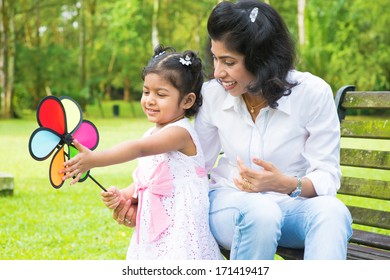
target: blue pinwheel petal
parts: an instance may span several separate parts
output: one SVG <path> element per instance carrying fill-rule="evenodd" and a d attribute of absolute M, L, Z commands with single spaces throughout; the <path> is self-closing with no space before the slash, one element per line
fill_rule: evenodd
<path fill-rule="evenodd" d="M 61 141 L 61 138 L 51 130 L 44 128 L 37 128 L 32 134 L 29 141 L 29 147 L 30 155 L 36 160 L 44 160 L 50 156 L 53 151 Z"/>

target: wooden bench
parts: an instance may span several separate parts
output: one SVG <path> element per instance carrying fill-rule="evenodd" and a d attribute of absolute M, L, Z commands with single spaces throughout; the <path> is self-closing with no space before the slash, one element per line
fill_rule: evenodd
<path fill-rule="evenodd" d="M 352 214 L 354 231 L 348 246 L 347 259 L 379 260 L 383 259 L 390 260 L 390 148 L 390 91 L 373 92 L 361 91 L 355 91 L 355 86 L 344 86 L 338 90 L 335 98 L 338 114 L 341 124 L 341 138 L 353 138 L 363 143 L 363 147 L 353 148 L 341 147 L 340 161 L 343 171 L 343 176 L 341 180 L 341 187 L 338 193 L 346 204 Z M 303 259 L 303 250 L 298 250 L 278 247 L 277 254 L 284 259 Z M 388 172 L 389 180 L 374 178 L 366 176 L 372 170 L 382 173 Z M 374 149 L 364 145 L 364 139 L 379 139 L 380 143 Z M 344 169 L 359 168 L 360 177 L 356 176 L 344 175 Z M 229 258 L 229 251 L 221 250 L 225 257 Z M 352 116 L 358 109 L 361 113 L 359 117 Z"/>

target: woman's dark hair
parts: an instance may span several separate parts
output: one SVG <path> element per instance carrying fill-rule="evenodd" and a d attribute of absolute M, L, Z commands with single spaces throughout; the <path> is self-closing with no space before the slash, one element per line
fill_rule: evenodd
<path fill-rule="evenodd" d="M 169 82 L 180 92 L 179 104 L 185 96 L 190 92 L 194 92 L 196 96 L 196 100 L 192 107 L 186 110 L 185 115 L 187 117 L 194 116 L 198 111 L 202 103 L 201 89 L 204 81 L 204 75 L 202 67 L 202 62 L 198 55 L 191 50 L 187 50 L 182 53 L 177 52 L 173 47 L 164 47 L 163 45 L 159 45 L 154 50 L 154 55 L 142 72 L 142 79 L 144 80 L 146 75 L 153 73 L 162 77 Z"/>
<path fill-rule="evenodd" d="M 207 26 L 209 35 L 211 40 L 223 42 L 226 47 L 229 51 L 241 53 L 245 58 L 245 68 L 255 76 L 255 80 L 249 85 L 247 89 L 249 93 L 256 95 L 261 94 L 272 108 L 279 106 L 277 102 L 282 96 L 291 94 L 291 88 L 298 84 L 287 81 L 287 73 L 294 68 L 296 54 L 295 49 L 295 43 L 292 38 L 283 19 L 270 5 L 253 0 L 247 0 L 235 3 L 227 2 L 221 2 L 214 8 L 208 20 Z M 250 15 L 254 8 L 258 8 L 256 16 L 251 20 Z"/>

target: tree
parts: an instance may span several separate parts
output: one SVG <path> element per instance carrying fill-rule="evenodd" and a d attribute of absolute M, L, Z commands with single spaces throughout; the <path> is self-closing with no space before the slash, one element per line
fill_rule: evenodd
<path fill-rule="evenodd" d="M 1 18 L 0 27 L 0 40 L 1 44 L 0 57 L 0 75 L 1 113 L 2 116 L 8 118 L 13 116 L 14 114 L 12 99 L 14 83 L 14 74 L 15 52 L 15 33 L 14 10 L 14 2 L 12 1 L 0 0 L 0 20 Z"/>
<path fill-rule="evenodd" d="M 299 43 L 302 47 L 305 43 L 305 27 L 304 22 L 305 14 L 306 0 L 298 0 L 298 27 Z"/>

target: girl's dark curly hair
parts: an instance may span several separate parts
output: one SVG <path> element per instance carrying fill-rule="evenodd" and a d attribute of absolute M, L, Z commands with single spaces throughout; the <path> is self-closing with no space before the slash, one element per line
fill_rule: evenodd
<path fill-rule="evenodd" d="M 182 53 L 176 52 L 175 48 L 160 45 L 155 48 L 153 57 L 152 58 L 142 72 L 142 79 L 144 80 L 146 75 L 153 73 L 158 74 L 171 83 L 180 93 L 179 103 L 188 93 L 193 92 L 196 96 L 196 100 L 192 107 L 186 110 L 185 115 L 187 117 L 194 116 L 198 111 L 202 103 L 201 89 L 204 81 L 204 73 L 202 67 L 202 62 L 196 53 L 190 50 L 187 50 Z M 188 61 L 188 65 L 181 62 L 181 61 Z"/>
<path fill-rule="evenodd" d="M 289 71 L 293 69 L 296 57 L 295 44 L 289 32 L 283 19 L 270 5 L 254 0 L 243 0 L 236 3 L 226 2 L 219 3 L 213 10 L 208 20 L 207 26 L 209 35 L 211 40 L 223 42 L 228 50 L 242 54 L 245 58 L 245 65 L 248 71 L 255 75 L 255 80 L 248 86 L 247 91 L 252 94 L 257 95 L 262 95 L 273 109 L 279 106 L 277 102 L 282 96 L 291 94 L 291 89 L 298 83 L 292 83 L 287 80 L 287 75 Z M 258 8 L 258 13 L 253 23 L 250 18 L 250 14 L 254 8 Z"/>

